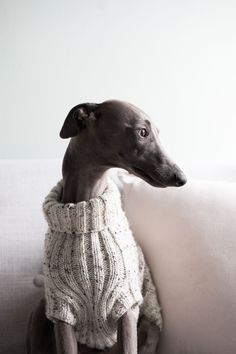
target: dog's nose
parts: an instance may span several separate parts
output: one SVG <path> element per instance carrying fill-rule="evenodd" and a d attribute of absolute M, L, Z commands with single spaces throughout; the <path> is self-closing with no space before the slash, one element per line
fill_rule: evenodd
<path fill-rule="evenodd" d="M 187 180 L 186 176 L 182 173 L 180 174 L 174 173 L 174 182 L 176 187 L 179 187 L 184 185 L 185 183 L 186 185 Z"/>

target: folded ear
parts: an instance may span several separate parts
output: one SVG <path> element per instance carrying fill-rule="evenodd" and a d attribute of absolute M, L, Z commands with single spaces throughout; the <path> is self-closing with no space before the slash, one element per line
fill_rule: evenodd
<path fill-rule="evenodd" d="M 60 132 L 60 137 L 64 139 L 67 138 L 75 136 L 79 133 L 79 131 L 86 127 L 87 123 L 91 120 L 95 120 L 95 111 L 98 106 L 98 104 L 92 103 L 86 103 L 75 106 L 71 109 L 66 118 Z"/>

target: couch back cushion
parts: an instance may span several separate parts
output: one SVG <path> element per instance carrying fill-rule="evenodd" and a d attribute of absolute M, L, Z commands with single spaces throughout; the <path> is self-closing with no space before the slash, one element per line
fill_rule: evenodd
<path fill-rule="evenodd" d="M 224 354 L 231 354 L 236 353 L 236 256 L 236 183 L 225 182 L 189 181 L 185 187 L 177 188 L 157 189 L 137 179 L 128 178 L 124 185 L 124 206 L 132 229 L 136 237 L 142 246 L 146 257 L 152 271 L 158 290 L 164 318 L 164 329 L 161 343 L 160 354 Z"/>
<path fill-rule="evenodd" d="M 40 270 L 42 266 L 42 256 L 44 237 L 46 226 L 41 208 L 43 199 L 55 183 L 55 182 L 61 178 L 60 161 L 55 160 L 13 161 L 9 161 L 5 160 L 0 162 L 0 184 L 1 188 L 0 197 L 0 300 L 0 353 L 9 354 L 25 354 L 25 337 L 28 318 L 30 313 L 36 305 L 42 295 L 42 290 L 33 286 L 33 278 Z"/>

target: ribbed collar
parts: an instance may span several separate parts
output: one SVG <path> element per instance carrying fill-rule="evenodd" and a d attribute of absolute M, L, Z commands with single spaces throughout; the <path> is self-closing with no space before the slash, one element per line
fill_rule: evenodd
<path fill-rule="evenodd" d="M 99 196 L 86 201 L 75 203 L 68 203 L 66 204 L 59 202 L 62 195 L 63 185 L 63 178 L 52 189 L 43 202 L 43 211 L 47 222 L 50 229 L 71 234 L 78 233 L 84 233 L 96 231 L 100 231 L 113 224 L 121 210 L 120 192 L 114 182 L 109 177 L 108 184 L 104 192 Z"/>

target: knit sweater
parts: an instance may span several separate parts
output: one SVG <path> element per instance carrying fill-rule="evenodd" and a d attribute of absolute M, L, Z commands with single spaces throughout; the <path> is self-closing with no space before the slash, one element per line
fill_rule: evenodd
<path fill-rule="evenodd" d="M 93 348 L 102 349 L 113 346 L 117 339 L 117 321 L 130 307 L 138 319 L 139 313 L 139 308 L 142 303 L 140 313 L 161 328 L 162 324 L 162 319 L 154 285 L 148 268 L 145 264 L 142 252 L 133 237 L 127 220 L 121 206 L 120 193 L 114 182 L 109 178 L 108 185 L 102 195 L 87 201 L 64 204 L 60 202 L 63 188 L 63 180 L 60 180 L 45 199 L 43 205 L 43 211 L 48 224 L 48 230 L 45 237 L 45 247 L 43 268 L 45 279 L 46 315 L 53 323 L 58 319 L 73 325 L 75 329 L 77 341 Z"/>

